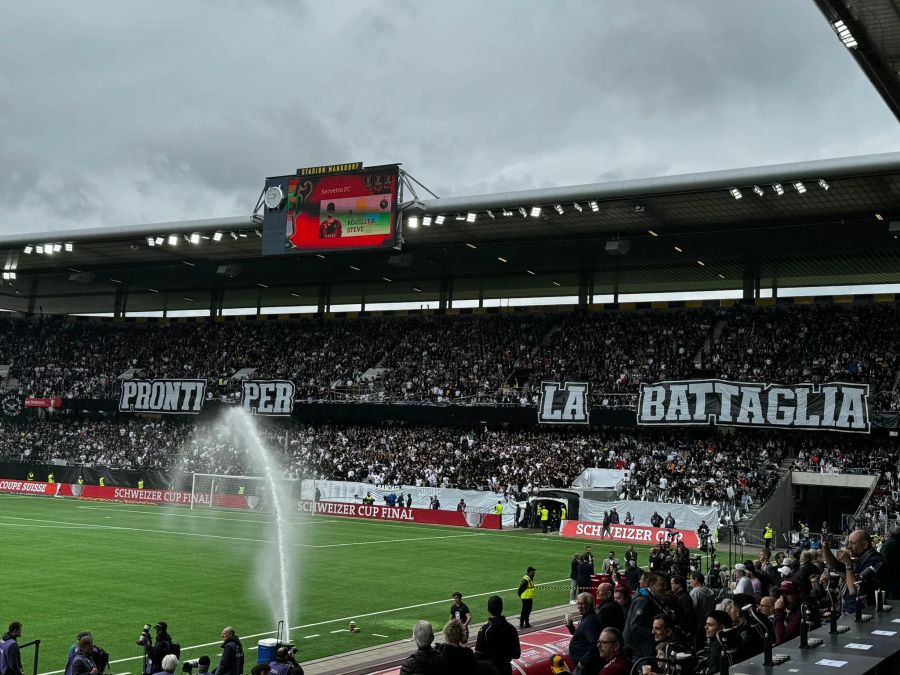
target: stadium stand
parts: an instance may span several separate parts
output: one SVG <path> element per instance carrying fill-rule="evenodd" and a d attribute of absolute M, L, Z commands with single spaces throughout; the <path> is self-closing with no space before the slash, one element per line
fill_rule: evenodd
<path fill-rule="evenodd" d="M 588 380 L 595 405 L 631 407 L 640 383 L 705 374 L 738 380 L 786 383 L 836 381 L 867 382 L 875 409 L 897 411 L 900 407 L 897 385 L 900 374 L 900 312 L 895 304 L 769 308 L 734 307 L 721 309 L 440 317 L 426 316 L 225 323 L 117 324 L 91 321 L 73 322 L 45 319 L 7 319 L 0 322 L 0 363 L 11 365 L 7 386 L 26 396 L 62 396 L 70 398 L 117 397 L 119 377 L 131 372 L 147 378 L 204 377 L 215 396 L 233 396 L 240 384 L 232 376 L 246 368 L 258 379 L 283 378 L 296 382 L 300 399 L 401 401 L 411 403 L 535 404 L 540 380 Z"/>

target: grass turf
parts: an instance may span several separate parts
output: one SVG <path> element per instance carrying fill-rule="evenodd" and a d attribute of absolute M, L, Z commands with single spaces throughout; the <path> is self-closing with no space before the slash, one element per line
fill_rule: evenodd
<path fill-rule="evenodd" d="M 248 650 L 275 628 L 273 617 L 255 585 L 257 557 L 270 536 L 271 521 L 264 514 L 118 504 L 0 494 L 0 531 L 4 533 L 0 554 L 5 582 L 0 602 L 0 628 L 17 619 L 25 625 L 20 644 L 41 638 L 39 674 L 63 670 L 67 651 L 79 630 L 92 630 L 96 643 L 111 653 L 113 673 L 140 673 L 142 651 L 135 644 L 143 624 L 167 620 L 172 637 L 182 645 L 182 660 L 209 654 L 215 666 L 221 628 L 232 624 L 242 638 L 248 663 L 255 662 L 256 652 Z M 497 592 L 503 598 L 507 614 L 515 624 L 520 605 L 514 590 L 529 564 L 537 568 L 536 583 L 557 582 L 538 589 L 535 610 L 568 603 L 568 578 L 571 558 L 591 542 L 598 562 L 612 549 L 620 557 L 626 545 L 570 539 L 521 531 L 498 532 L 387 522 L 300 516 L 291 526 L 302 530 L 294 574 L 298 580 L 291 615 L 291 639 L 298 645 L 300 662 L 409 637 L 415 620 L 429 619 L 438 631 L 449 617 L 450 595 L 459 589 L 477 621 L 486 619 L 486 597 Z M 27 673 L 32 669 L 33 647 L 22 651 Z M 646 567 L 648 546 L 638 546 L 639 564 Z M 360 633 L 346 632 L 350 619 L 358 621 Z M 267 583 L 277 584 L 277 577 L 266 576 Z"/>

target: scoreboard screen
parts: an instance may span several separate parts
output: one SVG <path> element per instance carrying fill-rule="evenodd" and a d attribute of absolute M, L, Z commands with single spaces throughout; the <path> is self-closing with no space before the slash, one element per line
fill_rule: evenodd
<path fill-rule="evenodd" d="M 399 165 L 363 168 L 360 163 L 301 169 L 295 175 L 270 178 L 266 181 L 265 199 L 266 205 L 263 230 L 263 256 L 309 251 L 341 250 L 392 247 L 396 239 L 396 211 L 399 181 Z"/>

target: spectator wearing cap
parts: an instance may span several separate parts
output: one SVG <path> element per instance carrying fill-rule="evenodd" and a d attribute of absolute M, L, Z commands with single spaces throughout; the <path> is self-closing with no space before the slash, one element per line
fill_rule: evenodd
<path fill-rule="evenodd" d="M 734 568 L 735 572 L 736 585 L 734 591 L 735 594 L 753 595 L 753 586 L 751 581 L 747 574 L 747 567 L 742 563 L 737 563 Z"/>
<path fill-rule="evenodd" d="M 785 580 L 779 585 L 780 595 L 774 604 L 773 610 L 775 638 L 775 644 L 781 644 L 799 636 L 802 619 L 801 605 L 804 596 L 800 587 L 795 580 Z M 814 603 L 810 603 L 809 610 L 815 614 L 816 610 Z M 813 620 L 818 620 L 816 615 Z"/>

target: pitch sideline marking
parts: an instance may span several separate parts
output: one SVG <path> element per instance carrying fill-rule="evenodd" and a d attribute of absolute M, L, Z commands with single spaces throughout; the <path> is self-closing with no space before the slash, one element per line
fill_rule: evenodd
<path fill-rule="evenodd" d="M 4 524 L 1 519 L 21 520 L 31 522 L 48 523 L 55 525 L 77 526 L 92 529 L 101 529 L 142 532 L 157 534 L 162 534 L 243 541 L 259 543 L 275 543 L 270 540 L 203 533 L 182 532 L 173 530 L 160 530 L 108 525 L 76 523 L 69 521 L 57 521 L 9 516 L 0 516 L 0 524 Z M 481 533 L 466 533 L 468 534 L 447 535 L 386 540 L 381 540 L 357 542 L 348 542 L 333 544 L 292 544 L 296 547 L 320 549 L 324 548 L 379 544 L 390 544 L 403 542 L 485 536 Z"/>
<path fill-rule="evenodd" d="M 450 597 L 439 600 L 362 614 L 355 615 L 297 626 L 289 628 L 290 631 L 313 627 L 323 626 L 332 623 L 347 621 L 374 616 L 450 602 Z M 481 597 L 506 592 L 515 591 L 519 587 L 513 587 L 480 593 L 464 595 L 469 598 Z M 221 639 L 214 642 L 195 645 L 187 647 L 182 647 L 182 652 L 214 646 L 221 645 Z M 143 659 L 143 656 L 134 656 L 110 661 L 110 665 Z M 273 634 L 277 631 L 267 631 L 262 633 L 243 636 L 241 640 L 249 640 Z M 568 578 L 534 584 L 538 587 L 560 583 L 570 580 Z M 64 670 L 43 672 L 38 675 L 58 675 L 65 672 Z"/>

